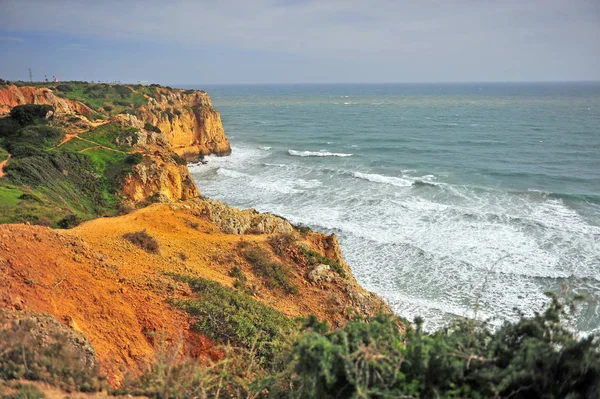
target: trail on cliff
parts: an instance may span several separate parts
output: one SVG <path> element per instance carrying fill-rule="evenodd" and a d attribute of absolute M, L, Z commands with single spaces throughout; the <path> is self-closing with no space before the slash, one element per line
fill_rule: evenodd
<path fill-rule="evenodd" d="M 5 160 L 1 162 L 0 163 L 0 178 L 4 177 L 5 175 L 4 168 L 6 164 L 7 164 L 11 157 L 11 154 L 9 154 Z"/>

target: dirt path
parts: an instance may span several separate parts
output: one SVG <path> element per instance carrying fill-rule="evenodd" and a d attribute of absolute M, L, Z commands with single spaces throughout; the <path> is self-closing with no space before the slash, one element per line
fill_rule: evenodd
<path fill-rule="evenodd" d="M 11 158 L 11 154 L 9 154 L 7 158 L 7 159 L 3 160 L 5 161 L 0 162 L 0 178 L 4 177 L 5 175 L 4 171 L 4 167 L 10 159 Z"/>
<path fill-rule="evenodd" d="M 77 139 L 88 142 L 95 145 L 94 147 L 89 147 L 79 151 L 80 153 L 89 150 L 97 148 L 102 148 L 110 151 L 117 152 L 124 154 L 129 154 L 129 152 L 126 152 L 112 148 L 105 146 L 91 140 L 85 139 L 80 137 L 76 137 Z"/>
<path fill-rule="evenodd" d="M 78 135 L 85 132 L 80 132 L 82 133 L 67 134 L 63 140 L 54 148 L 59 147 L 65 144 L 74 138 L 79 138 Z M 93 122 L 89 121 L 90 124 L 94 129 L 100 126 L 110 123 L 110 119 L 105 121 L 99 122 Z"/>

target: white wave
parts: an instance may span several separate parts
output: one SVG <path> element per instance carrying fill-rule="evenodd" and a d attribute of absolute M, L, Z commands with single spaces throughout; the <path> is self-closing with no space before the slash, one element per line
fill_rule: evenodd
<path fill-rule="evenodd" d="M 311 151 L 304 151 L 288 150 L 289 155 L 303 157 L 348 157 L 353 155 L 354 154 L 337 153 L 333 153 L 323 150 L 317 152 Z"/>
<path fill-rule="evenodd" d="M 263 163 L 264 166 L 278 167 L 281 168 L 289 166 L 285 164 L 269 163 Z"/>
<path fill-rule="evenodd" d="M 245 174 L 237 171 L 224 168 L 220 167 L 217 172 L 218 174 L 226 177 L 235 178 L 244 178 L 249 176 Z"/>
<path fill-rule="evenodd" d="M 400 187 L 407 187 L 412 185 L 412 182 L 403 178 L 387 176 L 376 174 L 370 174 L 358 172 L 355 172 L 351 175 L 356 178 L 365 180 L 377 183 L 387 184 Z"/>
<path fill-rule="evenodd" d="M 267 151 L 272 149 L 272 147 L 268 146 L 262 146 L 258 148 L 261 150 Z"/>

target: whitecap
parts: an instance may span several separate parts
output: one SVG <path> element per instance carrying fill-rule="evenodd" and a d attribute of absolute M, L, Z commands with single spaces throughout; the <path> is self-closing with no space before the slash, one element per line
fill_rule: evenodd
<path fill-rule="evenodd" d="M 263 150 L 267 151 L 273 148 L 269 146 L 262 146 L 258 148 L 261 150 Z"/>
<path fill-rule="evenodd" d="M 410 181 L 402 178 L 396 177 L 387 176 L 376 174 L 370 174 L 358 172 L 355 172 L 351 175 L 356 178 L 366 180 L 372 182 L 391 185 L 401 187 L 407 187 L 413 185 Z"/>
<path fill-rule="evenodd" d="M 337 153 L 333 153 L 326 151 L 322 150 L 317 152 L 311 151 L 304 151 L 288 150 L 289 155 L 303 157 L 348 157 L 353 155 L 354 154 Z"/>

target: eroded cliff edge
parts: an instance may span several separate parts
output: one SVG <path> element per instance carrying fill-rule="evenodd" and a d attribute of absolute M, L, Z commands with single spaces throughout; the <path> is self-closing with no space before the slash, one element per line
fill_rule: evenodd
<path fill-rule="evenodd" d="M 48 149 L 47 140 L 43 144 L 45 150 L 86 153 L 94 160 L 107 157 L 104 150 L 113 151 L 109 156 L 114 161 L 118 156 L 115 152 L 126 154 L 142 154 L 143 158 L 138 158 L 133 166 L 124 168 L 117 183 L 117 191 L 126 196 L 130 207 L 143 202 L 170 201 L 193 198 L 199 194 L 186 166 L 186 161 L 193 161 L 210 154 L 221 156 L 231 154 L 230 144 L 225 136 L 219 113 L 213 108 L 209 95 L 203 91 L 175 89 L 157 86 L 95 84 L 84 82 L 67 82 L 46 87 L 6 85 L 0 88 L 0 118 L 4 115 L 0 129 L 0 147 L 5 146 L 9 150 L 27 140 L 27 135 L 10 132 L 12 122 L 21 130 L 26 128 L 22 118 L 24 111 L 11 120 L 11 110 L 25 105 L 34 104 L 48 107 L 44 117 L 34 121 L 34 129 L 44 125 L 59 129 L 65 133 Z M 13 181 L 20 180 L 16 177 L 19 160 L 13 159 L 7 170 L 13 169 Z M 100 160 L 98 173 L 104 173 L 106 168 Z M 35 181 L 32 186 L 43 185 L 41 181 Z"/>
<path fill-rule="evenodd" d="M 9 162 L 7 177 L 0 179 L 0 195 L 11 200 L 0 205 L 2 212 L 20 210 L 15 214 L 23 224 L 0 224 L 0 305 L 7 317 L 21 311 L 38 320 L 50 315 L 68 330 L 82 334 L 94 350 L 94 358 L 111 385 L 118 386 L 126 375 L 140 375 L 155 358 L 163 336 L 169 344 L 182 343 L 181 354 L 206 363 L 225 356 L 217 346 L 230 341 L 202 328 L 204 319 L 219 317 L 220 308 L 236 303 L 227 312 L 235 311 L 240 302 L 269 314 L 275 310 L 285 325 L 292 325 L 295 318 L 313 315 L 335 327 L 345 325 L 350 319 L 391 312 L 380 298 L 359 286 L 343 259 L 337 238 L 296 227 L 279 216 L 232 208 L 222 203 L 202 198 L 189 173 L 183 154 L 189 159 L 207 153 L 225 154 L 230 150 L 218 116 L 205 93 L 162 88 L 132 87 L 109 88 L 73 85 L 59 89 L 7 86 L 1 94 L 5 113 L 24 103 L 51 106 L 31 109 L 34 121 L 3 137 L 2 145 L 18 152 Z M 99 201 L 90 220 L 70 230 L 51 230 L 39 208 L 49 202 L 48 212 L 56 213 L 66 209 L 80 216 L 91 198 Z M 172 304 L 183 303 L 201 306 L 205 303 L 184 279 L 203 279 L 224 288 L 225 301 L 196 315 Z M 121 207 L 113 214 L 105 214 L 111 205 L 89 194 L 119 198 Z M 153 251 L 135 244 L 126 237 L 131 234 L 156 243 Z M 30 137 L 65 130 L 50 141 L 35 142 Z M 52 181 L 39 181 L 31 174 L 45 168 L 57 170 L 42 175 Z M 70 190 L 78 183 L 93 186 L 81 192 Z M 253 328 L 260 332 L 266 321 L 257 319 Z M 91 169 L 80 170 L 89 160 Z M 20 123 L 19 114 L 9 117 Z M 67 95 L 88 101 L 69 99 Z M 242 316 L 232 315 L 234 322 Z"/>

